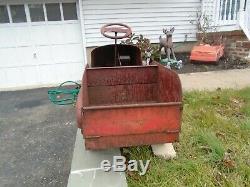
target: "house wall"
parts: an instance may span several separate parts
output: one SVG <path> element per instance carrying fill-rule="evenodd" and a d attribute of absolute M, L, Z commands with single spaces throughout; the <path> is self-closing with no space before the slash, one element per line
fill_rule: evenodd
<path fill-rule="evenodd" d="M 150 39 L 154 43 L 158 43 L 159 37 L 162 33 L 162 29 L 167 27 L 168 29 L 172 26 L 176 27 L 173 37 L 173 42 L 182 42 L 186 39 L 188 41 L 196 41 L 196 25 L 191 23 L 193 21 L 197 19 L 196 14 L 200 10 L 201 4 L 200 0 L 180 0 L 176 1 L 164 0 L 156 0 L 152 1 L 148 0 L 136 0 L 138 1 L 130 0 L 104 0 L 106 1 L 98 0 L 82 0 L 83 12 L 82 10 L 84 23 L 86 42 L 86 46 L 89 47 L 98 46 L 113 43 L 115 42 L 113 40 L 103 37 L 100 32 L 100 28 L 105 24 L 118 22 L 128 24 L 132 29 L 135 34 L 142 34 Z"/>

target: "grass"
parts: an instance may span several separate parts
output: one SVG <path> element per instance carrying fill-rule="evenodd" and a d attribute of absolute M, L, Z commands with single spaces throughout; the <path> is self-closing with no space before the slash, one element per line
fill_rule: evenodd
<path fill-rule="evenodd" d="M 154 187 L 168 186 L 172 187 L 177 186 L 227 186 L 231 187 L 250 186 L 250 88 L 239 90 L 219 90 L 212 92 L 190 92 L 184 94 L 184 105 L 182 127 L 182 131 L 180 135 L 180 142 L 174 144 L 176 150 L 178 155 L 176 159 L 168 161 L 162 159 L 154 156 L 149 146 L 128 148 L 124 148 L 124 154 L 128 159 L 143 160 L 151 160 L 148 172 L 143 177 L 135 172 L 127 172 L 128 185 L 131 187 L 142 187 L 147 186 Z"/>

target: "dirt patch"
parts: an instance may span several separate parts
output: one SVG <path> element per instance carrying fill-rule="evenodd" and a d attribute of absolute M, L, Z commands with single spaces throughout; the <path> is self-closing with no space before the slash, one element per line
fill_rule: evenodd
<path fill-rule="evenodd" d="M 176 56 L 177 60 L 182 60 L 183 64 L 183 67 L 179 70 L 175 70 L 176 72 L 180 74 L 187 73 L 199 72 L 216 71 L 231 69 L 240 69 L 249 68 L 250 66 L 250 64 L 245 61 L 243 61 L 239 59 L 230 59 L 224 58 L 220 59 L 218 63 L 205 64 L 203 63 L 191 63 L 189 59 L 190 55 L 190 53 L 176 53 Z"/>

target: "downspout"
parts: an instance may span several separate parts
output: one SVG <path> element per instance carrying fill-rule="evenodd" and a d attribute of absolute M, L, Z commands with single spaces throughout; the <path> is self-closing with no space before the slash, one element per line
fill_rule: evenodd
<path fill-rule="evenodd" d="M 86 39 L 85 28 L 83 10 L 83 0 L 78 0 L 79 7 L 79 11 L 80 25 L 81 30 L 82 44 L 83 48 L 84 62 L 84 69 L 85 69 L 88 62 L 87 61 L 87 56 L 86 43 Z"/>

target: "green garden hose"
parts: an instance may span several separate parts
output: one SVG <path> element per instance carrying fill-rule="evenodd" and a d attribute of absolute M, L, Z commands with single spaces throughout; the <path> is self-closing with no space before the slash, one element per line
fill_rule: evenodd
<path fill-rule="evenodd" d="M 49 100 L 53 103 L 57 105 L 67 105 L 74 104 L 76 102 L 77 96 L 79 92 L 81 85 L 73 81 L 66 81 L 59 85 L 59 87 L 55 89 L 48 90 L 48 94 Z M 74 88 L 64 88 L 62 87 L 69 83 L 72 83 L 77 86 Z"/>

